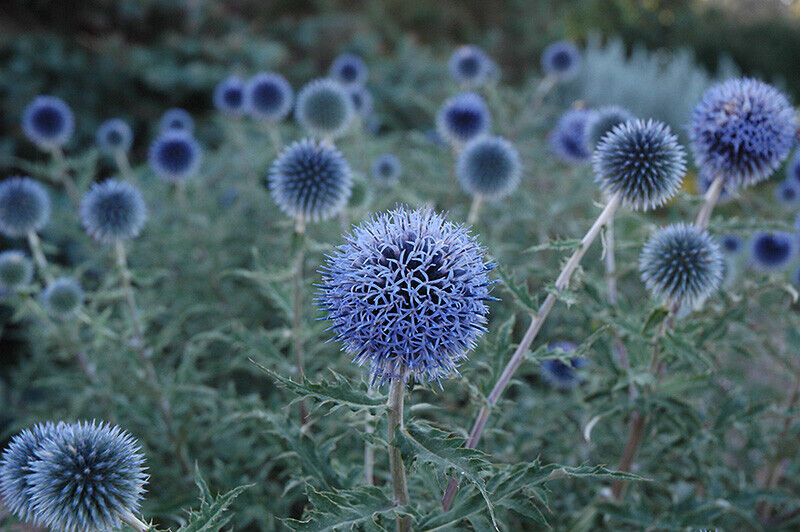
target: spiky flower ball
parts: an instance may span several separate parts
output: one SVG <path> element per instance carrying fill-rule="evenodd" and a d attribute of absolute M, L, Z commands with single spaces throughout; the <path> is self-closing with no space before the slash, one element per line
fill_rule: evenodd
<path fill-rule="evenodd" d="M 24 236 L 31 232 L 37 232 L 45 226 L 49 219 L 51 210 L 50 198 L 42 185 L 28 177 L 11 177 L 0 182 L 0 233 L 11 238 L 16 238 Z"/>
<path fill-rule="evenodd" d="M 153 141 L 148 152 L 148 159 L 151 167 L 157 175 L 169 182 L 177 182 L 182 181 L 195 175 L 199 169 L 202 157 L 202 152 L 198 143 L 191 134 L 180 130 L 170 130 L 163 133 Z"/>
<path fill-rule="evenodd" d="M 579 371 L 587 365 L 586 359 L 582 357 L 571 358 L 568 362 L 557 359 L 546 359 L 541 362 L 542 376 L 547 383 L 556 388 L 562 390 L 567 390 L 573 388 L 581 382 L 582 378 Z M 575 343 L 568 341 L 559 341 L 548 345 L 548 351 L 552 352 L 556 350 L 560 350 L 566 352 L 573 352 L 577 347 Z"/>
<path fill-rule="evenodd" d="M 42 442 L 30 467 L 28 494 L 37 522 L 53 529 L 68 532 L 118 530 L 122 525 L 121 517 L 127 517 L 138 513 L 147 478 L 141 446 L 131 435 L 114 425 L 87 421 L 63 426 Z"/>
<path fill-rule="evenodd" d="M 70 138 L 74 130 L 74 116 L 69 106 L 59 98 L 51 96 L 37 96 L 25 109 L 22 116 L 22 124 L 23 132 L 27 138 L 43 149 L 51 149 L 63 146 Z"/>
<path fill-rule="evenodd" d="M 521 174 L 521 164 L 518 152 L 512 144 L 503 137 L 495 136 L 481 136 L 467 143 L 459 154 L 456 164 L 456 174 L 459 182 L 464 191 L 471 195 L 479 196 L 489 199 L 499 199 L 509 194 L 518 186 Z"/>
<path fill-rule="evenodd" d="M 730 255 L 734 255 L 740 252 L 742 248 L 742 239 L 736 235 L 731 234 L 727 234 L 720 237 L 720 247 L 723 253 Z"/>
<path fill-rule="evenodd" d="M 421 380 L 438 380 L 456 372 L 457 364 L 476 343 L 485 330 L 490 283 L 484 249 L 464 228 L 429 210 L 415 210 L 399 207 L 390 212 L 376 215 L 356 228 L 329 258 L 322 272 L 323 278 L 318 300 L 322 308 L 327 311 L 337 338 L 358 364 L 369 364 L 373 383 L 412 375 Z"/>
<path fill-rule="evenodd" d="M 8 250 L 0 252 L 0 288 L 10 291 L 14 291 L 29 284 L 33 277 L 33 267 L 31 262 L 25 254 L 17 250 Z"/>
<path fill-rule="evenodd" d="M 714 176 L 722 176 L 730 188 L 749 186 L 768 178 L 787 157 L 794 144 L 797 127 L 793 109 L 785 95 L 770 85 L 754 79 L 744 78 L 730 80 L 713 86 L 706 92 L 693 110 L 689 132 L 695 161 L 699 168 Z"/>
<path fill-rule="evenodd" d="M 221 81 L 215 88 L 213 95 L 213 103 L 215 108 L 221 112 L 233 116 L 241 116 L 245 111 L 245 82 L 238 76 L 229 76 Z"/>
<path fill-rule="evenodd" d="M 800 185 L 800 151 L 799 149 L 795 155 L 788 164 L 786 170 L 786 179 L 794 182 Z"/>
<path fill-rule="evenodd" d="M 693 225 L 675 224 L 662 228 L 650 237 L 643 247 L 639 260 L 639 267 L 642 279 L 648 289 L 659 299 L 675 303 L 692 305 L 702 301 L 718 288 L 723 278 L 724 266 L 724 259 L 719 247 L 706 231 Z"/>
<path fill-rule="evenodd" d="M 587 109 L 572 109 L 562 115 L 548 138 L 549 145 L 554 153 L 565 162 L 572 164 L 581 164 L 589 161 L 591 153 L 589 146 L 587 145 L 586 128 L 588 122 L 593 116 L 595 111 Z"/>
<path fill-rule="evenodd" d="M 53 281 L 45 287 L 40 296 L 42 304 L 50 316 L 56 319 L 67 321 L 75 318 L 82 307 L 85 295 L 83 290 L 79 283 L 73 278 L 69 277 L 62 277 Z"/>
<path fill-rule="evenodd" d="M 333 79 L 338 81 L 345 86 L 362 85 L 366 83 L 368 76 L 368 69 L 366 64 L 362 58 L 357 55 L 350 53 L 344 53 L 335 58 L 330 67 L 329 75 Z"/>
<path fill-rule="evenodd" d="M 788 267 L 794 258 L 797 251 L 797 246 L 796 237 L 787 232 L 761 232 L 754 235 L 751 244 L 751 256 L 753 265 L 757 268 L 766 271 L 779 270 Z"/>
<path fill-rule="evenodd" d="M 336 214 L 346 205 L 352 191 L 352 179 L 350 166 L 340 151 L 332 146 L 311 140 L 302 140 L 285 147 L 273 163 L 268 176 L 268 186 L 276 203 L 282 211 L 291 217 L 317 221 L 327 219 Z"/>
<path fill-rule="evenodd" d="M 486 53 L 480 48 L 473 45 L 463 45 L 456 49 L 450 57 L 448 65 L 449 72 L 455 81 L 469 88 L 476 88 L 485 84 L 490 77 L 493 68 L 492 61 Z"/>
<path fill-rule="evenodd" d="M 437 130 L 442 137 L 452 144 L 459 145 L 488 132 L 491 126 L 491 117 L 485 101 L 478 94 L 471 92 L 459 94 L 446 100 L 438 112 L 436 118 Z"/>
<path fill-rule="evenodd" d="M 296 120 L 304 129 L 312 135 L 325 138 L 338 138 L 346 133 L 354 117 L 355 112 L 351 98 L 345 87 L 340 83 L 331 79 L 317 79 L 306 84 L 298 93 L 295 111 Z"/>
<path fill-rule="evenodd" d="M 610 195 L 621 193 L 623 202 L 635 209 L 647 210 L 661 205 L 674 196 L 680 187 L 686 171 L 686 158 L 684 150 L 678 143 L 678 139 L 665 124 L 652 120 L 636 120 L 618 126 L 605 136 L 595 150 L 593 160 L 596 181 L 604 192 Z"/>
<path fill-rule="evenodd" d="M 79 212 L 81 221 L 88 234 L 100 242 L 111 243 L 121 240 L 126 240 L 136 237 L 141 231 L 147 218 L 147 210 L 143 197 L 137 188 L 129 183 L 122 181 L 108 180 L 101 183 L 94 184 L 84 197 L 81 203 Z"/>
<path fill-rule="evenodd" d="M 133 133 L 129 124 L 123 120 L 118 118 L 114 118 L 105 121 L 99 127 L 96 134 L 96 143 L 99 149 L 105 153 L 112 155 L 121 152 L 127 152 L 131 147 L 133 140 Z"/>
<path fill-rule="evenodd" d="M 795 206 L 800 200 L 800 183 L 786 179 L 779 183 L 775 189 L 775 197 L 778 202 L 783 205 L 789 207 Z"/>
<path fill-rule="evenodd" d="M 541 59 L 541 66 L 546 75 L 553 77 L 561 81 L 569 81 L 575 78 L 580 71 L 582 60 L 580 52 L 573 42 L 567 41 L 558 41 L 547 46 L 544 50 Z"/>
<path fill-rule="evenodd" d="M 369 117 L 372 113 L 374 109 L 374 101 L 371 92 L 366 87 L 357 85 L 355 86 L 348 87 L 348 92 L 355 111 L 362 119 Z"/>
<path fill-rule="evenodd" d="M 294 100 L 294 93 L 290 84 L 282 75 L 272 72 L 262 72 L 252 77 L 247 83 L 245 90 L 245 95 L 247 111 L 253 118 L 275 122 L 283 120 L 291 111 Z"/>
<path fill-rule="evenodd" d="M 181 131 L 190 134 L 194 133 L 194 121 L 191 116 L 186 110 L 179 108 L 171 108 L 163 114 L 159 122 L 160 131 L 163 133 L 169 131 Z"/>
<path fill-rule="evenodd" d="M 585 127 L 586 143 L 590 150 L 593 150 L 606 134 L 610 132 L 617 126 L 636 119 L 635 115 L 625 108 L 618 106 L 605 106 L 597 109 L 590 117 Z"/>
<path fill-rule="evenodd" d="M 377 182 L 388 185 L 396 183 L 399 179 L 402 172 L 402 164 L 397 156 L 393 154 L 387 153 L 381 155 L 373 160 L 371 167 L 371 175 Z"/>
<path fill-rule="evenodd" d="M 55 432 L 64 428 L 63 424 L 55 425 L 49 422 L 35 425 L 22 431 L 11 439 L 11 441 L 0 459 L 0 499 L 10 512 L 22 521 L 37 521 L 36 516 L 32 511 L 33 504 L 29 494 L 29 480 L 32 474 L 31 466 L 36 457 L 36 453 L 40 448 L 43 442 L 51 438 Z"/>

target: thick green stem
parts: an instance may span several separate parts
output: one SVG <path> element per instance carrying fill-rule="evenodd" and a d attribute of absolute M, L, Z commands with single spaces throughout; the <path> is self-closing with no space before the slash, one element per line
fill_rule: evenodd
<path fill-rule="evenodd" d="M 364 474 L 363 478 L 366 485 L 374 485 L 374 468 L 375 450 L 373 445 L 369 442 L 365 442 L 364 453 Z M 374 422 L 375 416 L 368 410 L 365 415 L 365 432 L 368 434 L 373 434 L 375 430 Z M 370 397 L 374 396 L 374 389 L 371 385 L 368 390 L 368 394 Z"/>
<path fill-rule="evenodd" d="M 27 239 L 38 271 L 41 278 L 48 284 L 53 281 L 53 277 L 48 268 L 48 263 L 42 249 L 41 242 L 37 234 L 33 231 L 29 231 L 27 234 Z"/>
<path fill-rule="evenodd" d="M 303 301 L 305 249 L 305 227 L 303 218 L 297 218 L 295 232 L 295 262 L 293 270 L 293 308 L 292 325 L 293 351 L 296 365 L 301 381 L 305 378 L 303 330 Z M 305 425 L 309 420 L 309 411 L 304 398 L 299 403 L 301 424 Z"/>
<path fill-rule="evenodd" d="M 390 468 L 394 501 L 396 505 L 403 506 L 408 505 L 410 500 L 406 480 L 406 471 L 400 450 L 391 444 L 398 429 L 402 429 L 404 425 L 403 415 L 404 405 L 405 383 L 404 378 L 393 378 L 390 382 L 389 396 L 387 403 L 388 432 Z M 409 516 L 402 516 L 397 518 L 397 532 L 411 532 L 411 521 Z"/>

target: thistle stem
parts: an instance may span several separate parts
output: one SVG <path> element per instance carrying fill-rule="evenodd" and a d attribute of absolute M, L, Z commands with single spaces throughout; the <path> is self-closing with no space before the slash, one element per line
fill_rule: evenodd
<path fill-rule="evenodd" d="M 395 436 L 396 431 L 403 428 L 404 424 L 403 416 L 404 406 L 405 382 L 403 378 L 393 378 L 390 382 L 389 396 L 387 403 L 389 458 L 393 493 L 395 504 L 399 506 L 408 505 L 410 500 L 406 480 L 406 471 L 400 450 L 391 443 Z M 411 522 L 409 516 L 402 516 L 397 518 L 397 532 L 411 532 Z"/>
<path fill-rule="evenodd" d="M 283 144 L 279 129 L 276 123 L 272 121 L 267 121 L 267 131 L 271 140 L 273 147 L 275 151 L 276 155 L 282 150 Z"/>
<path fill-rule="evenodd" d="M 540 307 L 537 315 L 532 316 L 531 322 L 521 342 L 510 359 L 487 399 L 487 403 L 481 409 L 477 417 L 469 438 L 466 444 L 466 448 L 472 449 L 476 448 L 491 412 L 516 371 L 522 363 L 525 355 L 531 344 L 536 337 L 561 292 L 567 287 L 572 275 L 583 257 L 607 221 L 612 218 L 620 204 L 622 198 L 617 192 L 609 201 L 597 219 L 582 239 L 579 246 L 574 252 L 562 270 L 555 283 L 555 290 L 549 293 Z M 445 511 L 449 509 L 455 497 L 458 487 L 458 477 L 453 474 L 442 499 L 442 505 Z"/>
<path fill-rule="evenodd" d="M 58 146 L 50 150 L 52 159 L 56 168 L 56 177 L 63 186 L 68 196 L 75 205 L 79 205 L 81 200 L 79 191 L 75 183 L 68 172 L 67 165 L 62 149 Z"/>
<path fill-rule="evenodd" d="M 528 109 L 527 114 L 533 115 L 539 108 L 548 94 L 552 91 L 556 84 L 556 78 L 547 74 L 539 83 L 535 91 Z"/>
<path fill-rule="evenodd" d="M 476 223 L 482 202 L 482 197 L 479 195 L 474 195 L 469 212 L 467 220 L 467 225 L 473 225 Z"/>
<path fill-rule="evenodd" d="M 127 511 L 121 515 L 120 514 L 120 518 L 123 522 L 139 532 L 146 532 L 151 527 L 139 519 L 129 511 Z"/>
<path fill-rule="evenodd" d="M 53 281 L 53 277 L 48 268 L 48 263 L 42 249 L 41 242 L 36 232 L 30 230 L 27 234 L 27 239 L 40 276 L 46 283 L 50 283 Z"/>
<path fill-rule="evenodd" d="M 615 228 L 614 219 L 610 218 L 606 224 L 605 239 L 605 262 L 607 293 L 607 300 L 610 306 L 616 307 L 618 303 L 616 262 L 615 257 Z M 612 350 L 618 362 L 622 367 L 629 368 L 630 364 L 627 351 L 619 335 L 615 333 L 613 341 Z M 636 392 L 635 387 L 631 385 L 630 390 L 633 397 Z"/>
<path fill-rule="evenodd" d="M 303 218 L 299 217 L 296 222 L 295 231 L 296 248 L 295 253 L 295 262 L 293 270 L 293 287 L 292 291 L 293 299 L 292 332 L 293 343 L 292 348 L 298 372 L 302 381 L 305 376 L 303 335 L 303 286 L 305 254 L 305 226 Z M 301 425 L 305 425 L 309 420 L 309 411 L 304 398 L 299 403 Z"/>
<path fill-rule="evenodd" d="M 114 153 L 114 159 L 119 171 L 123 178 L 129 181 L 134 182 L 135 180 L 131 166 L 129 160 L 125 151 L 121 150 L 116 150 Z"/>
<path fill-rule="evenodd" d="M 707 226 L 710 219 L 711 214 L 719 199 L 724 185 L 724 176 L 720 173 L 712 183 L 704 196 L 705 200 L 703 205 L 696 219 L 695 224 L 698 228 L 703 229 Z"/>
<path fill-rule="evenodd" d="M 373 445 L 369 442 L 365 442 L 364 455 L 364 483 L 369 486 L 374 485 L 374 472 L 375 450 Z M 365 432 L 368 434 L 373 434 L 375 430 L 374 421 L 374 417 L 368 409 L 365 416 Z M 368 391 L 368 397 L 374 397 L 374 388 L 370 384 Z"/>

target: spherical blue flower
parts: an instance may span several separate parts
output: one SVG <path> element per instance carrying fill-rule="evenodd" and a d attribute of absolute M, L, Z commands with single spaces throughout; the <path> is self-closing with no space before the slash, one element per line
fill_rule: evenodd
<path fill-rule="evenodd" d="M 693 111 L 689 131 L 695 161 L 699 168 L 715 176 L 722 175 L 731 188 L 749 186 L 766 179 L 788 156 L 794 144 L 797 126 L 795 122 L 794 111 L 785 96 L 772 86 L 757 80 L 746 78 L 731 80 L 715 85 L 706 92 Z"/>
<path fill-rule="evenodd" d="M 578 74 L 582 64 L 582 60 L 580 52 L 573 42 L 567 41 L 558 41 L 547 46 L 544 50 L 541 59 L 542 68 L 546 75 L 553 77 L 561 81 L 569 81 L 575 78 Z"/>
<path fill-rule="evenodd" d="M 720 237 L 720 247 L 723 253 L 731 255 L 737 254 L 741 251 L 742 247 L 742 239 L 736 235 L 731 234 L 727 234 Z"/>
<path fill-rule="evenodd" d="M 43 228 L 49 220 L 51 209 L 50 199 L 44 187 L 37 182 L 27 177 L 11 177 L 0 182 L 0 233 L 12 238 L 22 237 L 32 231 L 36 232 Z"/>
<path fill-rule="evenodd" d="M 213 95 L 213 103 L 215 108 L 223 113 L 234 116 L 241 116 L 245 111 L 245 83 L 239 76 L 229 76 L 221 81 L 215 88 Z"/>
<path fill-rule="evenodd" d="M 611 132 L 617 126 L 636 119 L 635 115 L 628 110 L 619 106 L 606 106 L 598 109 L 590 116 L 585 126 L 586 144 L 592 151 L 607 133 Z"/>
<path fill-rule="evenodd" d="M 371 167 L 371 175 L 377 182 L 389 185 L 397 182 L 402 172 L 402 165 L 398 157 L 393 154 L 387 153 L 381 155 L 373 160 Z"/>
<path fill-rule="evenodd" d="M 357 85 L 355 86 L 348 87 L 348 92 L 350 96 L 354 109 L 360 117 L 365 118 L 369 117 L 372 113 L 374 108 L 374 101 L 371 92 L 366 87 Z"/>
<path fill-rule="evenodd" d="M 473 45 L 464 45 L 456 49 L 451 56 L 448 65 L 449 71 L 454 80 L 468 88 L 476 88 L 485 84 L 490 77 L 492 69 L 492 61 L 482 49 Z"/>
<path fill-rule="evenodd" d="M 31 464 L 36 458 L 36 452 L 45 440 L 50 439 L 55 432 L 64 429 L 63 423 L 57 426 L 49 422 L 39 424 L 23 430 L 13 438 L 0 459 L 0 499 L 11 512 L 22 521 L 37 521 L 36 517 L 32 510 L 33 505 L 29 493 L 29 482 L 32 472 Z"/>
<path fill-rule="evenodd" d="M 8 250 L 0 252 L 0 287 L 11 292 L 27 285 L 32 281 L 33 275 L 33 265 L 26 255 L 20 251 L 16 250 Z"/>
<path fill-rule="evenodd" d="M 96 134 L 96 143 L 99 149 L 105 153 L 113 155 L 119 152 L 127 152 L 131 147 L 133 140 L 133 133 L 131 128 L 123 119 L 115 118 L 104 121 L 99 127 Z"/>
<path fill-rule="evenodd" d="M 366 83 L 368 76 L 368 69 L 366 64 L 361 57 L 351 53 L 344 53 L 335 58 L 330 67 L 329 74 L 331 78 L 336 80 L 346 86 L 357 85 L 362 85 Z"/>
<path fill-rule="evenodd" d="M 581 164 L 589 161 L 591 154 L 590 148 L 587 144 L 586 131 L 587 122 L 593 117 L 595 111 L 587 109 L 572 109 L 563 114 L 548 138 L 549 144 L 554 153 L 565 162 L 572 164 Z"/>
<path fill-rule="evenodd" d="M 171 182 L 176 182 L 184 180 L 196 174 L 201 164 L 202 152 L 198 142 L 188 133 L 178 130 L 170 130 L 163 133 L 153 141 L 149 149 L 148 158 L 150 165 L 156 174 L 165 180 Z"/>
<path fill-rule="evenodd" d="M 795 255 L 797 246 L 796 237 L 787 232 L 760 232 L 753 236 L 751 244 L 751 255 L 754 266 L 759 269 L 768 271 L 786 268 L 792 261 Z"/>
<path fill-rule="evenodd" d="M 623 202 L 635 209 L 647 210 L 661 205 L 674 196 L 680 187 L 686 171 L 685 154 L 676 137 L 665 124 L 651 120 L 636 120 L 618 126 L 605 136 L 595 150 L 593 160 L 596 181 L 604 192 L 610 195 L 621 193 Z"/>
<path fill-rule="evenodd" d="M 353 104 L 350 96 L 344 86 L 339 82 L 329 79 L 317 79 L 306 84 L 298 93 L 295 113 L 297 122 L 311 134 L 321 137 L 336 138 L 346 133 L 355 115 Z"/>
<path fill-rule="evenodd" d="M 639 267 L 642 279 L 648 289 L 658 298 L 674 303 L 686 303 L 690 306 L 702 301 L 718 288 L 723 278 L 724 266 L 724 258 L 717 244 L 706 231 L 693 225 L 675 224 L 662 228 L 650 237 L 643 247 L 639 260 Z"/>
<path fill-rule="evenodd" d="M 457 145 L 465 143 L 472 139 L 489 131 L 491 124 L 491 117 L 485 101 L 476 93 L 469 92 L 459 94 L 446 100 L 438 112 L 436 118 L 437 129 L 441 136 L 449 142 Z"/>
<path fill-rule="evenodd" d="M 800 183 L 786 179 L 779 183 L 775 190 L 775 199 L 781 204 L 787 206 L 795 206 L 800 200 Z"/>
<path fill-rule="evenodd" d="M 511 193 L 519 184 L 521 173 L 521 162 L 516 148 L 504 138 L 497 136 L 482 136 L 468 142 L 458 156 L 456 164 L 456 175 L 463 190 L 469 194 L 490 199 L 499 199 Z"/>
<path fill-rule="evenodd" d="M 570 389 L 579 384 L 582 380 L 579 370 L 587 365 L 586 359 L 581 357 L 571 358 L 567 363 L 557 359 L 548 359 L 541 361 L 542 376 L 547 383 L 558 389 L 565 390 Z M 575 343 L 568 341 L 559 341 L 548 345 L 548 351 L 551 352 L 557 349 L 566 352 L 573 352 L 577 347 Z"/>
<path fill-rule="evenodd" d="M 108 180 L 101 183 L 94 184 L 84 197 L 81 203 L 79 213 L 82 224 L 88 234 L 100 242 L 111 243 L 136 237 L 141 231 L 147 218 L 147 209 L 141 194 L 137 188 L 129 183 L 122 181 Z"/>
<path fill-rule="evenodd" d="M 181 131 L 191 135 L 194 130 L 194 121 L 191 116 L 186 110 L 179 108 L 171 108 L 164 113 L 161 118 L 159 124 L 160 130 L 162 133 L 170 131 Z"/>
<path fill-rule="evenodd" d="M 786 176 L 787 180 L 793 181 L 798 184 L 800 184 L 800 151 L 799 149 L 787 166 L 786 171 Z"/>
<path fill-rule="evenodd" d="M 358 364 L 369 363 L 373 382 L 412 375 L 423 380 L 438 380 L 455 372 L 457 364 L 476 343 L 485 330 L 490 284 L 488 273 L 492 266 L 484 262 L 484 250 L 463 226 L 456 225 L 430 210 L 410 210 L 400 206 L 393 211 L 378 215 L 356 227 L 343 245 L 329 257 L 325 268 L 318 302 L 328 314 L 337 338 Z"/>
<path fill-rule="evenodd" d="M 41 300 L 45 309 L 51 317 L 62 320 L 69 320 L 75 318 L 82 307 L 85 295 L 83 290 L 79 283 L 74 279 L 70 277 L 63 277 L 55 280 L 48 284 L 41 294 Z"/>
<path fill-rule="evenodd" d="M 251 77 L 246 86 L 245 93 L 247 110 L 253 118 L 275 122 L 283 120 L 291 111 L 294 99 L 294 92 L 288 81 L 282 75 L 272 72 L 263 72 Z"/>
<path fill-rule="evenodd" d="M 37 522 L 54 529 L 66 532 L 102 531 L 119 529 L 122 525 L 121 517 L 127 518 L 138 512 L 147 478 L 140 446 L 136 440 L 118 427 L 105 423 L 97 423 L 93 421 L 63 426 L 42 442 L 34 454 L 36 458 L 30 465 L 28 494 Z"/>
<path fill-rule="evenodd" d="M 314 220 L 325 220 L 338 213 L 346 204 L 352 189 L 352 178 L 349 164 L 339 150 L 332 146 L 311 140 L 303 140 L 292 144 L 282 150 L 272 165 L 268 178 L 268 186 L 275 201 L 281 210 L 291 217 Z"/>
<path fill-rule="evenodd" d="M 37 96 L 24 110 L 22 118 L 22 126 L 25 136 L 43 149 L 50 149 L 62 146 L 67 142 L 74 130 L 74 116 L 69 106 L 59 98 L 51 96 Z"/>

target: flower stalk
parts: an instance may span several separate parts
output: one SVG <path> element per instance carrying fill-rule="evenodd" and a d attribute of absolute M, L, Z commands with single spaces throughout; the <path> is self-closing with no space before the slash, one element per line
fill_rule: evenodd
<path fill-rule="evenodd" d="M 292 294 L 293 302 L 292 325 L 292 349 L 301 381 L 305 378 L 303 327 L 303 294 L 305 251 L 305 219 L 301 216 L 296 219 L 294 236 L 295 260 L 293 271 L 293 277 Z M 301 399 L 299 406 L 301 424 L 305 425 L 309 420 L 309 411 L 305 399 Z"/>
<path fill-rule="evenodd" d="M 400 450 L 391 443 L 398 429 L 402 430 L 404 426 L 403 412 L 404 408 L 405 382 L 403 378 L 392 378 L 390 382 L 389 394 L 387 404 L 387 410 L 389 453 L 389 459 L 393 493 L 395 504 L 399 506 L 408 505 L 410 500 L 407 487 L 405 467 Z M 411 532 L 411 521 L 409 516 L 398 516 L 397 521 L 397 532 Z"/>

